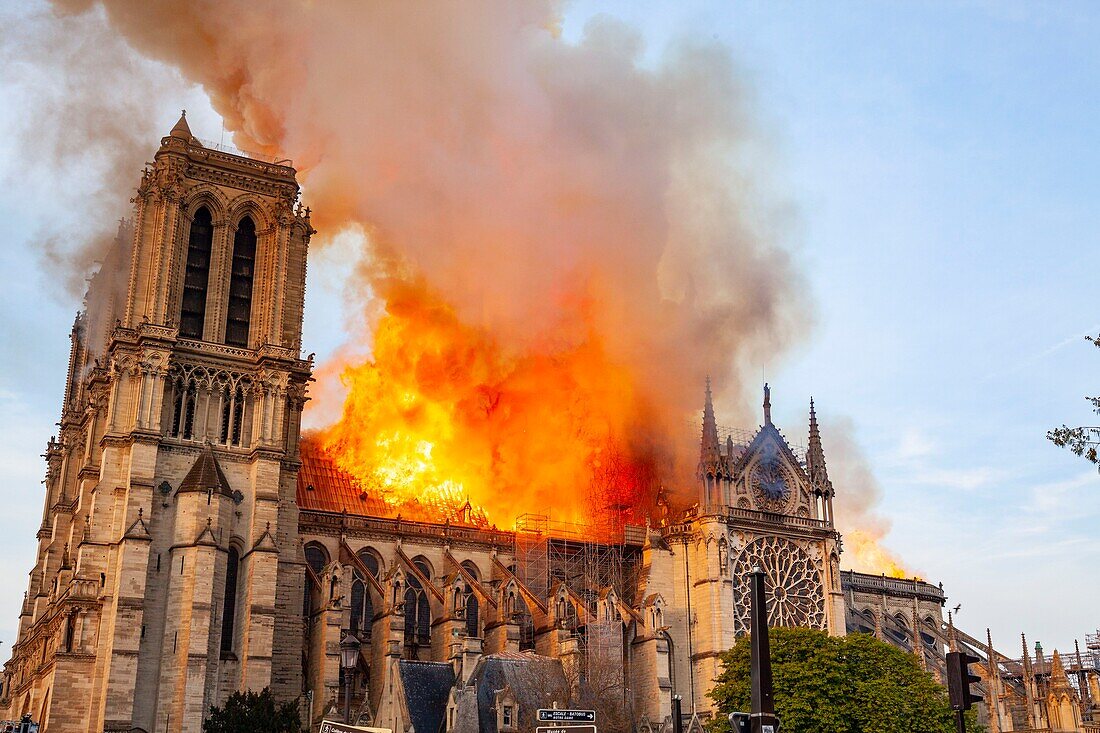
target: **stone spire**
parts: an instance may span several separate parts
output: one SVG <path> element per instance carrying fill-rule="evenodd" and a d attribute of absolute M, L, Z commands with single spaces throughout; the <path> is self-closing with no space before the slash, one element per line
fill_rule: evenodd
<path fill-rule="evenodd" d="M 1036 718 L 1035 712 L 1035 699 L 1036 693 L 1032 667 L 1025 634 L 1021 633 L 1022 657 L 1023 679 L 1027 709 L 1027 723 L 1028 727 L 1034 727 Z"/>
<path fill-rule="evenodd" d="M 186 119 L 186 110 L 183 110 L 179 119 L 170 132 L 169 137 L 173 137 L 189 141 L 193 139 L 193 137 Z"/>
<path fill-rule="evenodd" d="M 1049 689 L 1053 692 L 1073 691 L 1062 661 L 1058 651 L 1054 649 L 1051 665 L 1051 671 L 1049 681 Z"/>
<path fill-rule="evenodd" d="M 1091 691 L 1089 688 L 1088 677 L 1087 672 L 1084 672 L 1085 668 L 1082 663 L 1082 658 L 1080 652 L 1079 643 L 1075 638 L 1075 650 L 1076 664 L 1078 672 L 1079 689 L 1081 690 L 1081 694 L 1086 703 L 1092 704 Z"/>
<path fill-rule="evenodd" d="M 823 490 L 831 488 L 828 476 L 825 458 L 822 445 L 819 427 L 816 415 L 814 402 L 812 397 L 810 401 L 809 424 L 809 442 L 806 457 L 808 470 L 812 485 Z"/>
<path fill-rule="evenodd" d="M 713 407 L 710 380 L 708 375 L 706 384 L 700 459 L 696 475 L 700 481 L 700 504 L 705 507 L 721 504 L 722 460 L 716 422 Z"/>
<path fill-rule="evenodd" d="M 771 411 L 770 388 L 767 382 L 764 385 L 764 399 L 763 403 L 764 421 L 765 426 L 769 426 L 772 425 Z"/>
<path fill-rule="evenodd" d="M 713 405 L 710 379 L 708 375 L 706 379 L 705 398 L 703 418 L 701 449 L 701 463 L 706 464 L 712 461 L 717 461 L 719 454 L 719 441 Z"/>
<path fill-rule="evenodd" d="M 833 513 L 832 500 L 834 493 L 832 485 L 828 476 L 825 458 L 813 399 L 811 397 L 809 419 L 809 442 L 806 457 L 806 466 L 815 500 L 821 502 L 818 508 L 819 518 L 833 523 Z"/>

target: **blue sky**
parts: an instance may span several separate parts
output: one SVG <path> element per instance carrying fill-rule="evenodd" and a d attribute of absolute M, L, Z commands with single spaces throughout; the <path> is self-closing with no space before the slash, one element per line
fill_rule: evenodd
<path fill-rule="evenodd" d="M 565 37 L 576 37 L 588 17 L 604 11 L 640 27 L 655 55 L 673 36 L 707 34 L 728 43 L 755 96 L 755 112 L 774 153 L 773 185 L 793 207 L 789 245 L 812 290 L 816 325 L 810 338 L 768 368 L 777 423 L 800 437 L 810 393 L 825 420 L 849 419 L 885 495 L 878 511 L 893 522 L 885 543 L 925 577 L 943 583 L 962 624 L 976 635 L 989 625 L 999 646 L 1012 653 L 1021 633 L 1063 650 L 1098 624 L 1100 549 L 1100 476 L 1089 464 L 1048 444 L 1043 435 L 1053 425 L 1091 421 L 1083 395 L 1100 393 L 1100 353 L 1082 337 L 1100 332 L 1100 309 L 1095 307 L 1100 151 L 1095 143 L 1100 91 L 1099 10 L 1084 4 L 876 3 L 579 2 L 568 7 Z M 58 416 L 71 320 L 78 303 L 57 292 L 40 262 L 35 238 L 57 209 L 42 198 L 49 186 L 13 187 L 12 139 L 0 139 L 0 215 L 6 223 L 0 271 L 19 274 L 0 290 L 0 475 L 5 511 L 0 514 L 1 577 L 8 591 L 0 599 L 0 639 L 10 645 L 41 514 L 42 450 Z M 305 343 L 322 357 L 340 342 L 340 250 L 329 249 L 311 264 Z M 179 83 L 179 100 L 163 112 L 167 130 L 178 107 L 187 106 L 195 129 L 217 130 L 219 121 L 196 90 Z M 5 81 L 0 81 L 0 130 L 9 130 L 14 114 Z"/>

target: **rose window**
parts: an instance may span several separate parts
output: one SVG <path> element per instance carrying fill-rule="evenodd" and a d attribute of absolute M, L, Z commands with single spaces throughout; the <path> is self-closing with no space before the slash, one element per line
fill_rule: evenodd
<path fill-rule="evenodd" d="M 761 510 L 778 513 L 783 512 L 787 507 L 791 494 L 791 484 L 784 467 L 778 457 L 773 454 L 762 457 L 753 468 L 750 477 L 750 485 L 757 507 Z"/>
<path fill-rule="evenodd" d="M 760 567 L 765 573 L 765 591 L 770 626 L 825 628 L 825 594 L 817 565 L 805 550 L 791 541 L 776 537 L 763 537 L 749 543 L 734 561 L 733 576 L 737 585 L 735 590 L 736 630 L 740 633 L 749 631 L 751 594 L 748 575 L 754 567 Z"/>

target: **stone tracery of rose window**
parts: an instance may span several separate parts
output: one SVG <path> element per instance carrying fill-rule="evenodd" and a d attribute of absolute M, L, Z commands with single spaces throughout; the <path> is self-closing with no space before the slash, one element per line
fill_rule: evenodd
<path fill-rule="evenodd" d="M 775 447 L 768 445 L 764 453 L 751 469 L 749 485 L 757 506 L 761 510 L 778 513 L 783 513 L 787 508 L 793 493 L 794 482 L 776 451 Z"/>
<path fill-rule="evenodd" d="M 738 634 L 749 630 L 750 607 L 749 572 L 758 565 L 764 572 L 769 621 L 769 626 L 801 627 L 824 629 L 826 624 L 824 590 L 817 565 L 804 549 L 792 541 L 777 537 L 763 537 L 750 542 L 734 561 L 733 574 L 736 584 L 735 590 L 736 628 Z"/>

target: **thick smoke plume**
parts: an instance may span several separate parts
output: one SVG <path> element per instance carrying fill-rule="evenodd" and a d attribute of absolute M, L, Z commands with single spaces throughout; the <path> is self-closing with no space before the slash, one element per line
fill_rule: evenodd
<path fill-rule="evenodd" d="M 433 471 L 506 486 L 519 479 L 541 485 L 534 494 L 514 495 L 508 511 L 543 500 L 561 478 L 630 486 L 661 481 L 688 489 L 696 445 L 681 430 L 685 415 L 697 418 L 703 374 L 714 374 L 741 421 L 749 418 L 738 376 L 774 356 L 810 326 L 801 280 L 784 251 L 781 211 L 768 196 L 767 150 L 754 126 L 751 96 L 724 47 L 682 40 L 646 64 L 639 35 L 611 19 L 592 20 L 578 43 L 565 42 L 558 33 L 560 7 L 553 3 L 286 3 L 266 9 L 244 1 L 190 3 L 56 0 L 62 19 L 32 18 L 34 26 L 4 42 L 6 60 L 38 55 L 37 68 L 66 83 L 49 95 L 28 94 L 30 108 L 55 110 L 39 137 L 43 155 L 79 164 L 102 184 L 98 202 L 130 190 L 148 145 L 166 125 L 155 99 L 177 71 L 204 90 L 241 147 L 294 157 L 324 241 L 342 231 L 364 231 L 357 303 L 363 307 L 363 333 L 375 339 L 372 358 L 323 365 L 322 374 L 343 373 L 349 395 L 342 420 L 327 436 L 328 446 L 378 469 L 378 442 L 357 446 L 355 436 L 414 435 L 383 468 L 421 482 Z M 881 493 L 845 422 L 827 427 L 825 440 L 851 563 L 862 569 L 901 568 L 876 545 L 890 525 L 873 510 Z M 85 272 L 96 254 L 68 251 L 71 272 Z M 515 440 L 535 428 L 549 435 L 543 440 Z M 476 437 L 449 443 L 447 429 Z M 661 455 L 668 445 L 684 446 L 681 454 Z M 48 35 L 81 41 L 50 44 Z M 103 33 L 104 14 L 116 33 Z"/>
<path fill-rule="evenodd" d="M 345 414 L 346 429 L 328 441 L 348 462 L 371 470 L 393 457 L 353 436 L 419 425 L 427 413 L 481 434 L 475 446 L 447 446 L 445 435 L 398 448 L 434 462 L 443 453 L 480 463 L 468 475 L 505 482 L 524 480 L 514 436 L 539 427 L 500 415 L 539 416 L 542 409 L 513 408 L 507 400 L 561 387 L 543 398 L 549 403 L 596 401 L 606 393 L 591 382 L 619 375 L 629 396 L 625 405 L 572 404 L 569 411 L 585 415 L 544 440 L 579 443 L 583 448 L 560 466 L 566 473 L 606 466 L 599 444 L 643 474 L 675 472 L 676 457 L 652 455 L 668 427 L 697 409 L 706 371 L 736 385 L 738 372 L 776 354 L 807 325 L 801 282 L 780 245 L 783 229 L 766 195 L 765 150 L 752 126 L 751 98 L 723 46 L 682 40 L 649 66 L 638 33 L 611 19 L 592 20 L 578 43 L 565 42 L 558 34 L 559 7 L 552 3 L 282 3 L 272 13 L 244 0 L 181 3 L 103 0 L 110 22 L 137 50 L 175 67 L 205 90 L 242 148 L 291 155 L 302 174 L 318 228 L 331 234 L 356 224 L 367 229 L 371 245 L 362 283 L 393 305 L 370 328 L 390 318 L 408 323 L 454 318 L 456 332 L 479 343 L 467 351 L 452 344 L 411 345 L 399 354 L 410 377 L 411 409 L 398 396 L 387 414 Z M 390 365 L 368 365 L 364 389 L 397 371 Z M 487 369 L 480 381 L 465 373 L 472 352 Z M 485 413 L 483 425 L 471 425 L 474 404 Z M 552 460 L 549 446 L 528 454 Z M 60 3 L 81 10 L 89 3 Z"/>
<path fill-rule="evenodd" d="M 854 426 L 850 418 L 843 417 L 828 421 L 822 428 L 822 437 L 830 478 L 837 490 L 834 509 L 838 528 L 843 536 L 845 547 L 843 562 L 845 566 L 863 572 L 884 573 L 896 577 L 909 577 L 914 574 L 897 557 L 879 544 L 891 529 L 891 521 L 877 510 L 882 497 L 882 489 L 854 436 Z"/>

